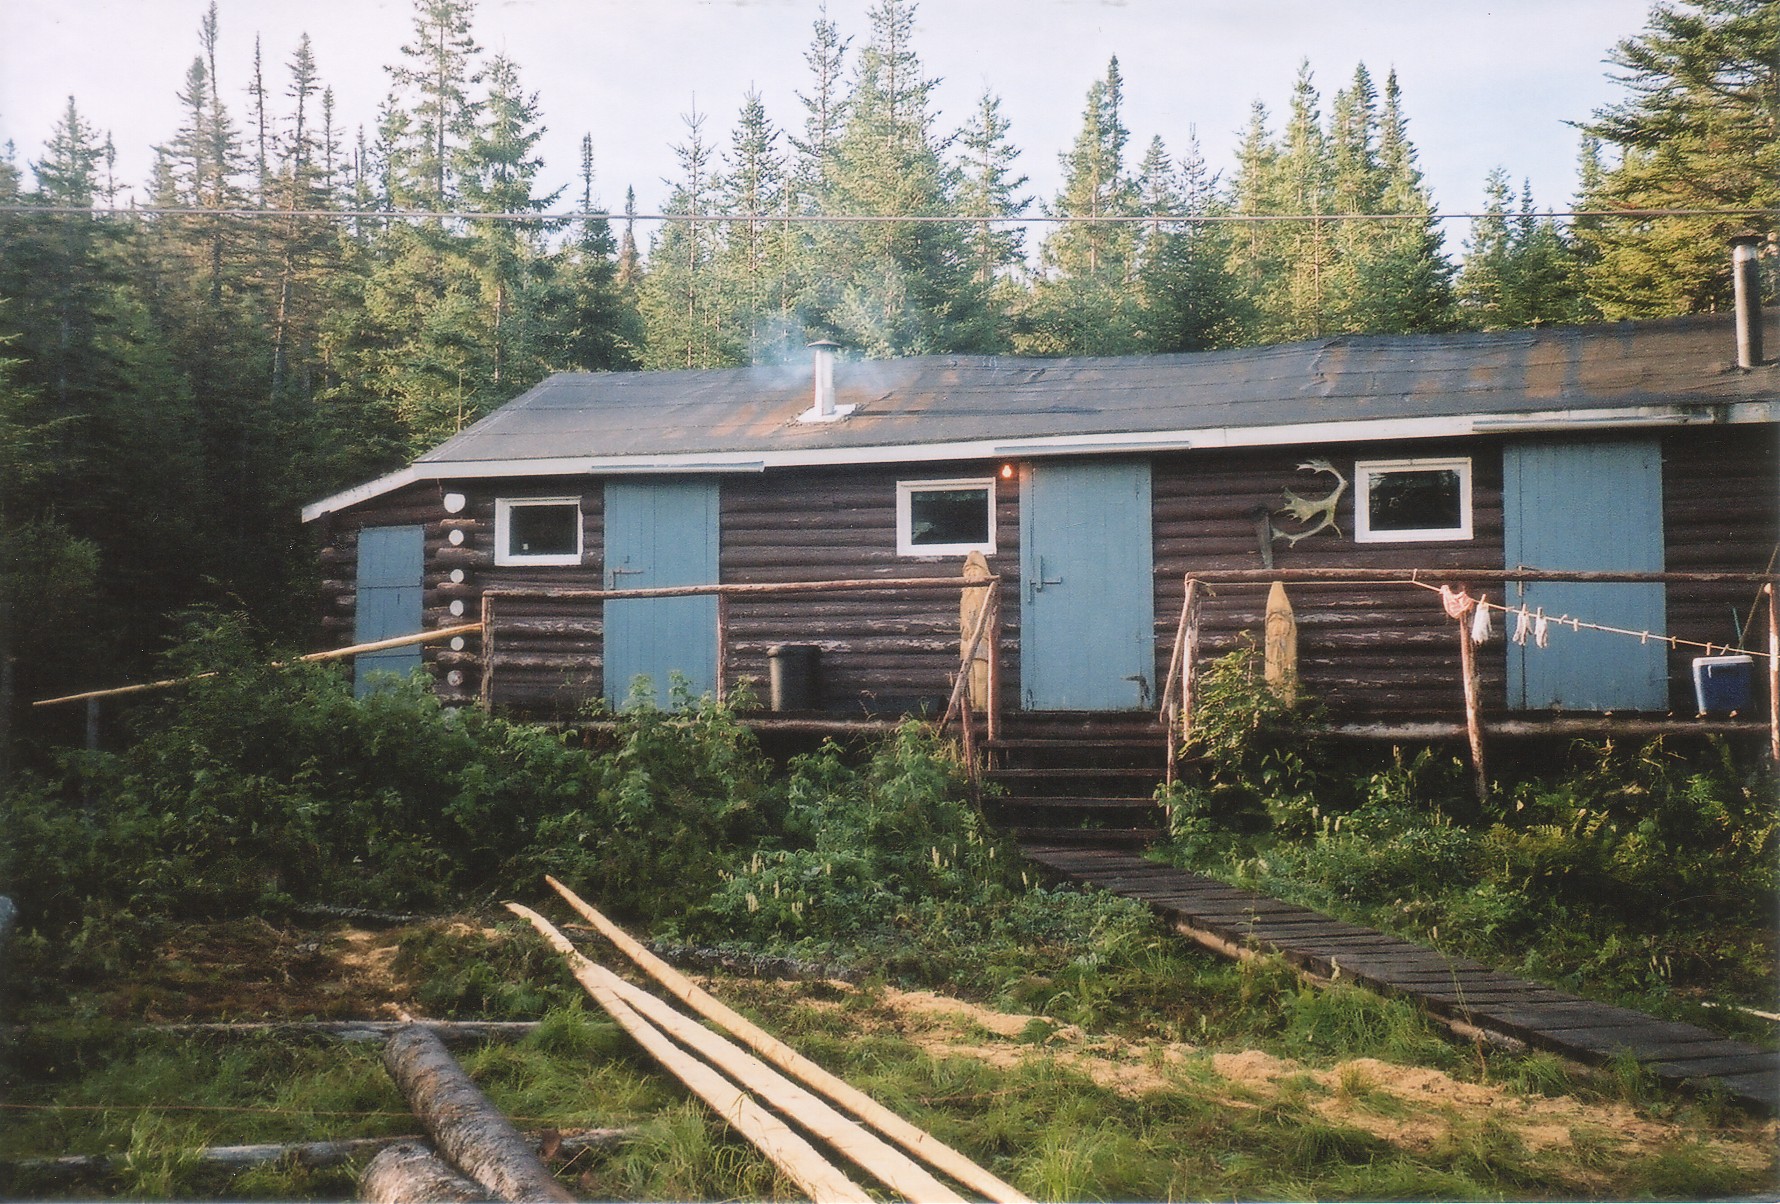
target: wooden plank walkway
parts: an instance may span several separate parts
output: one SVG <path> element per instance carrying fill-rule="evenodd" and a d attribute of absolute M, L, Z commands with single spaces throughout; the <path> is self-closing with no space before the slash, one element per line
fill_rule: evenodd
<path fill-rule="evenodd" d="M 1742 1103 L 1780 1112 L 1780 1055 L 1688 1025 L 1589 1000 L 1490 969 L 1484 965 L 1187 871 L 1158 864 L 1125 849 L 1036 845 L 1022 848 L 1029 860 L 1056 876 L 1144 902 L 1185 935 L 1227 956 L 1249 951 L 1275 953 L 1301 971 L 1323 979 L 1351 981 L 1382 993 L 1412 998 L 1441 1020 L 1504 1036 L 1589 1063 L 1602 1064 L 1630 1052 L 1658 1079 L 1697 1088 L 1709 1084 Z"/>

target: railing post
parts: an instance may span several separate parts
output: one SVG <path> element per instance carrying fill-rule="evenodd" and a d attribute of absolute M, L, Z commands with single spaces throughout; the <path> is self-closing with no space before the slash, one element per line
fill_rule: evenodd
<path fill-rule="evenodd" d="M 726 699 L 725 679 L 727 662 L 728 594 L 720 592 L 716 596 L 716 670 L 715 697 L 718 704 L 723 704 Z"/>
<path fill-rule="evenodd" d="M 1002 630 L 1000 589 L 998 584 L 991 588 L 989 605 L 993 607 L 988 638 L 988 678 L 985 702 L 986 716 L 986 739 L 992 745 L 999 737 L 1000 683 L 1000 647 Z"/>
<path fill-rule="evenodd" d="M 1466 724 L 1472 762 L 1475 792 L 1480 805 L 1488 802 L 1488 790 L 1484 754 L 1483 727 L 1481 717 L 1480 688 L 1474 644 L 1471 632 L 1471 622 L 1475 607 L 1482 603 L 1474 603 L 1457 618 L 1460 643 L 1462 684 L 1466 715 Z"/>
<path fill-rule="evenodd" d="M 480 635 L 482 667 L 479 695 L 480 704 L 485 711 L 492 711 L 494 676 L 494 600 L 486 591 L 481 598 L 481 628 Z"/>
<path fill-rule="evenodd" d="M 1764 588 L 1768 606 L 1768 680 L 1770 731 L 1770 756 L 1776 764 L 1780 766 L 1780 615 L 1776 612 L 1777 591 L 1774 583 L 1770 581 Z"/>
<path fill-rule="evenodd" d="M 1177 739 L 1181 745 L 1185 744 L 1191 733 L 1199 633 L 1198 609 L 1200 604 L 1199 581 L 1188 576 L 1185 583 L 1181 645 L 1180 690 Z"/>

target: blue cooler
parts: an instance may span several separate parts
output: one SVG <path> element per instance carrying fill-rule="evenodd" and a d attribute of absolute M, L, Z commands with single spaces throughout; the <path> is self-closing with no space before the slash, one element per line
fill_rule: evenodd
<path fill-rule="evenodd" d="M 1753 669 L 1753 658 L 1746 654 L 1694 658 L 1693 675 L 1698 709 L 1701 714 L 1739 712 L 1749 707 Z"/>

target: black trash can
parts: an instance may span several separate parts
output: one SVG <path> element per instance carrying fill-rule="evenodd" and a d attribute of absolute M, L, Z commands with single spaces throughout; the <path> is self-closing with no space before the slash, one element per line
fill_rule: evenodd
<path fill-rule="evenodd" d="M 806 644 L 780 644 L 768 647 L 770 709 L 775 712 L 818 710 L 820 693 L 819 672 L 819 647 Z"/>

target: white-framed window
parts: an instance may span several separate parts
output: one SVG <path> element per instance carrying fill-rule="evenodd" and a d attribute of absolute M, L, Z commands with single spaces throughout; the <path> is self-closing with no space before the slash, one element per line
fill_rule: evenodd
<path fill-rule="evenodd" d="M 995 483 L 993 478 L 899 481 L 897 487 L 897 549 L 900 556 L 961 556 L 977 550 L 989 556 L 996 552 Z"/>
<path fill-rule="evenodd" d="M 1360 461 L 1355 464 L 1355 541 L 1361 543 L 1471 540 L 1472 536 L 1472 469 L 1469 457 Z"/>
<path fill-rule="evenodd" d="M 580 498 L 497 498 L 495 512 L 495 564 L 500 565 L 579 565 L 582 559 L 582 516 Z"/>

